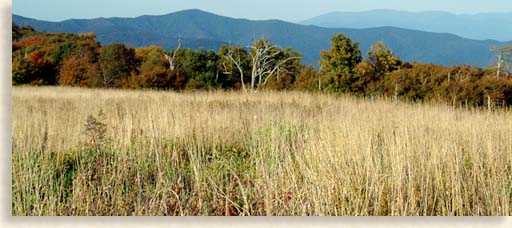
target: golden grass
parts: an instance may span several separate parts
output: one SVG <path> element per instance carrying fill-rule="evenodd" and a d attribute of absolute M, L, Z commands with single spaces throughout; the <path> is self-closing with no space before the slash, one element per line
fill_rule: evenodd
<path fill-rule="evenodd" d="M 384 100 L 369 101 L 361 99 L 294 92 L 265 92 L 252 95 L 235 92 L 210 92 L 184 93 L 144 91 L 91 90 L 74 88 L 31 87 L 14 87 L 13 92 L 12 215 L 511 215 L 512 200 L 512 113 L 508 111 L 494 112 L 457 110 L 444 105 L 398 104 Z M 91 114 L 107 125 L 106 142 L 95 147 L 84 134 L 87 116 Z M 101 109 L 105 113 L 103 121 L 98 115 Z"/>

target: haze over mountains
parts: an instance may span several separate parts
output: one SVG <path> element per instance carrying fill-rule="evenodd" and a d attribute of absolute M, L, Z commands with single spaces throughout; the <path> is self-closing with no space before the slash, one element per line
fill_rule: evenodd
<path fill-rule="evenodd" d="M 331 28 L 370 28 L 375 27 L 390 26 L 431 32 L 450 33 L 458 35 L 466 38 L 483 40 L 487 39 L 491 39 L 503 41 L 508 41 L 512 40 L 512 12 L 506 13 L 491 13 L 469 14 L 456 14 L 440 11 L 413 12 L 390 10 L 371 10 L 373 11 L 353 12 L 334 12 L 322 15 L 300 22 L 300 24 L 309 25 L 314 25 Z"/>
<path fill-rule="evenodd" d="M 491 47 L 505 44 L 505 42 L 490 40 L 473 40 L 446 33 L 435 33 L 392 27 L 381 27 L 360 29 L 340 28 L 325 28 L 314 26 L 296 24 L 278 20 L 272 20 L 258 21 L 225 17 L 198 10 L 186 10 L 159 16 L 142 16 L 134 18 L 112 18 L 76 19 L 59 22 L 49 22 L 13 15 L 13 22 L 22 25 L 30 25 L 36 29 L 51 32 L 68 32 L 72 33 L 95 32 L 98 40 L 103 44 L 118 43 L 126 43 L 134 47 L 153 45 L 163 46 L 167 49 L 175 47 L 180 33 L 183 38 L 185 47 L 192 48 L 201 48 L 217 50 L 221 44 L 229 43 L 246 46 L 251 44 L 255 39 L 266 37 L 274 43 L 284 47 L 290 47 L 301 52 L 304 56 L 303 63 L 316 66 L 320 58 L 319 51 L 329 49 L 332 36 L 340 32 L 359 42 L 361 51 L 365 54 L 371 45 L 381 40 L 405 61 L 414 61 L 447 65 L 460 64 L 477 65 L 483 67 L 493 63 L 493 55 L 490 51 Z"/>

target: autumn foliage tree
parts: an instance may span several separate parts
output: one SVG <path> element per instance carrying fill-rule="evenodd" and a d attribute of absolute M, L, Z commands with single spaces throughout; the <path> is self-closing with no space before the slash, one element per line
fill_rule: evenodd
<path fill-rule="evenodd" d="M 96 53 L 90 50 L 85 49 L 71 55 L 64 59 L 60 68 L 59 75 L 59 84 L 63 85 L 74 86 L 92 87 L 98 85 L 100 81 L 100 75 L 101 73 L 97 62 L 97 58 Z"/>
<path fill-rule="evenodd" d="M 356 72 L 358 76 L 358 80 L 354 83 L 353 90 L 355 93 L 363 95 L 372 95 L 370 96 L 381 94 L 383 91 L 382 83 L 386 75 L 401 68 L 402 63 L 399 57 L 395 56 L 390 49 L 389 50 L 381 40 L 379 42 L 371 46 L 367 54 L 368 58 L 356 66 Z"/>
<path fill-rule="evenodd" d="M 14 85 L 24 84 L 41 85 L 53 85 L 56 83 L 55 76 L 55 71 L 54 66 L 41 52 L 36 50 L 27 54 L 13 56 L 12 74 L 13 80 Z"/>
<path fill-rule="evenodd" d="M 312 67 L 306 66 L 302 66 L 298 72 L 298 73 L 294 82 L 294 88 L 298 90 L 307 91 L 319 91 L 321 86 L 320 84 L 319 86 L 320 80 L 320 76 L 318 72 Z"/>
<path fill-rule="evenodd" d="M 94 37 L 80 35 L 57 33 L 49 33 L 37 31 L 29 27 L 13 25 L 13 43 L 12 47 L 13 65 L 13 84 L 26 84 L 49 85 L 54 85 L 58 83 L 61 70 L 65 59 L 73 57 L 77 53 L 85 49 L 95 52 L 99 48 L 99 44 L 95 41 Z M 66 63 L 65 71 L 69 71 L 71 65 L 77 63 L 76 58 L 73 64 Z M 77 64 L 78 67 L 84 64 Z"/>

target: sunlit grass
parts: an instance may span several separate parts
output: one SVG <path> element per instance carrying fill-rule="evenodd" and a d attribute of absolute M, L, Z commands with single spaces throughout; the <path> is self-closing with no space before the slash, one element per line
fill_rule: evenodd
<path fill-rule="evenodd" d="M 368 100 L 293 92 L 260 92 L 256 94 L 233 92 L 209 92 L 185 93 L 142 91 L 95 90 L 47 87 L 14 87 L 13 95 L 12 215 L 510 215 L 512 191 L 512 113 L 505 111 L 494 112 L 461 110 L 442 105 L 403 104 L 384 100 Z M 106 135 L 86 128 L 91 121 L 106 124 Z M 103 141 L 93 144 L 91 137 L 103 137 Z"/>

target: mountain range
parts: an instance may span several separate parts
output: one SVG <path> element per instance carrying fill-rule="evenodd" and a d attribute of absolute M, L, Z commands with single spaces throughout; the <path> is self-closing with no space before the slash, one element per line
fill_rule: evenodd
<path fill-rule="evenodd" d="M 504 41 L 512 40 L 512 12 L 506 13 L 491 13 L 469 14 L 455 14 L 439 11 L 412 12 L 392 10 L 370 10 L 372 11 L 354 12 L 334 12 L 322 15 L 300 22 L 300 24 L 309 25 L 315 25 L 330 28 L 366 28 L 390 26 L 431 32 L 448 33 L 455 34 L 466 38 L 482 40 L 489 39 Z"/>
<path fill-rule="evenodd" d="M 394 27 L 379 27 L 359 29 L 343 28 L 327 28 L 311 25 L 303 25 L 277 20 L 266 20 L 260 21 L 230 18 L 198 10 L 186 10 L 159 16 L 143 16 L 132 18 L 114 18 L 74 19 L 57 22 L 52 22 L 33 19 L 13 14 L 13 22 L 22 25 L 29 25 L 38 30 L 50 32 L 66 32 L 73 33 L 94 32 L 101 44 L 124 43 L 136 47 L 152 45 L 162 46 L 167 49 L 176 47 L 178 35 L 183 38 L 183 46 L 190 48 L 202 48 L 216 50 L 223 44 L 230 43 L 245 46 L 249 45 L 256 39 L 263 37 L 280 46 L 292 48 L 301 52 L 304 56 L 303 63 L 316 66 L 320 58 L 320 51 L 329 49 L 332 36 L 341 32 L 348 36 L 354 41 L 360 42 L 360 49 L 365 54 L 371 45 L 382 40 L 397 55 L 403 60 L 412 62 L 414 61 L 447 65 L 460 64 L 476 65 L 483 67 L 493 64 L 493 53 L 489 51 L 492 46 L 498 46 L 512 43 L 492 40 L 474 40 L 447 33 L 434 33 Z"/>

